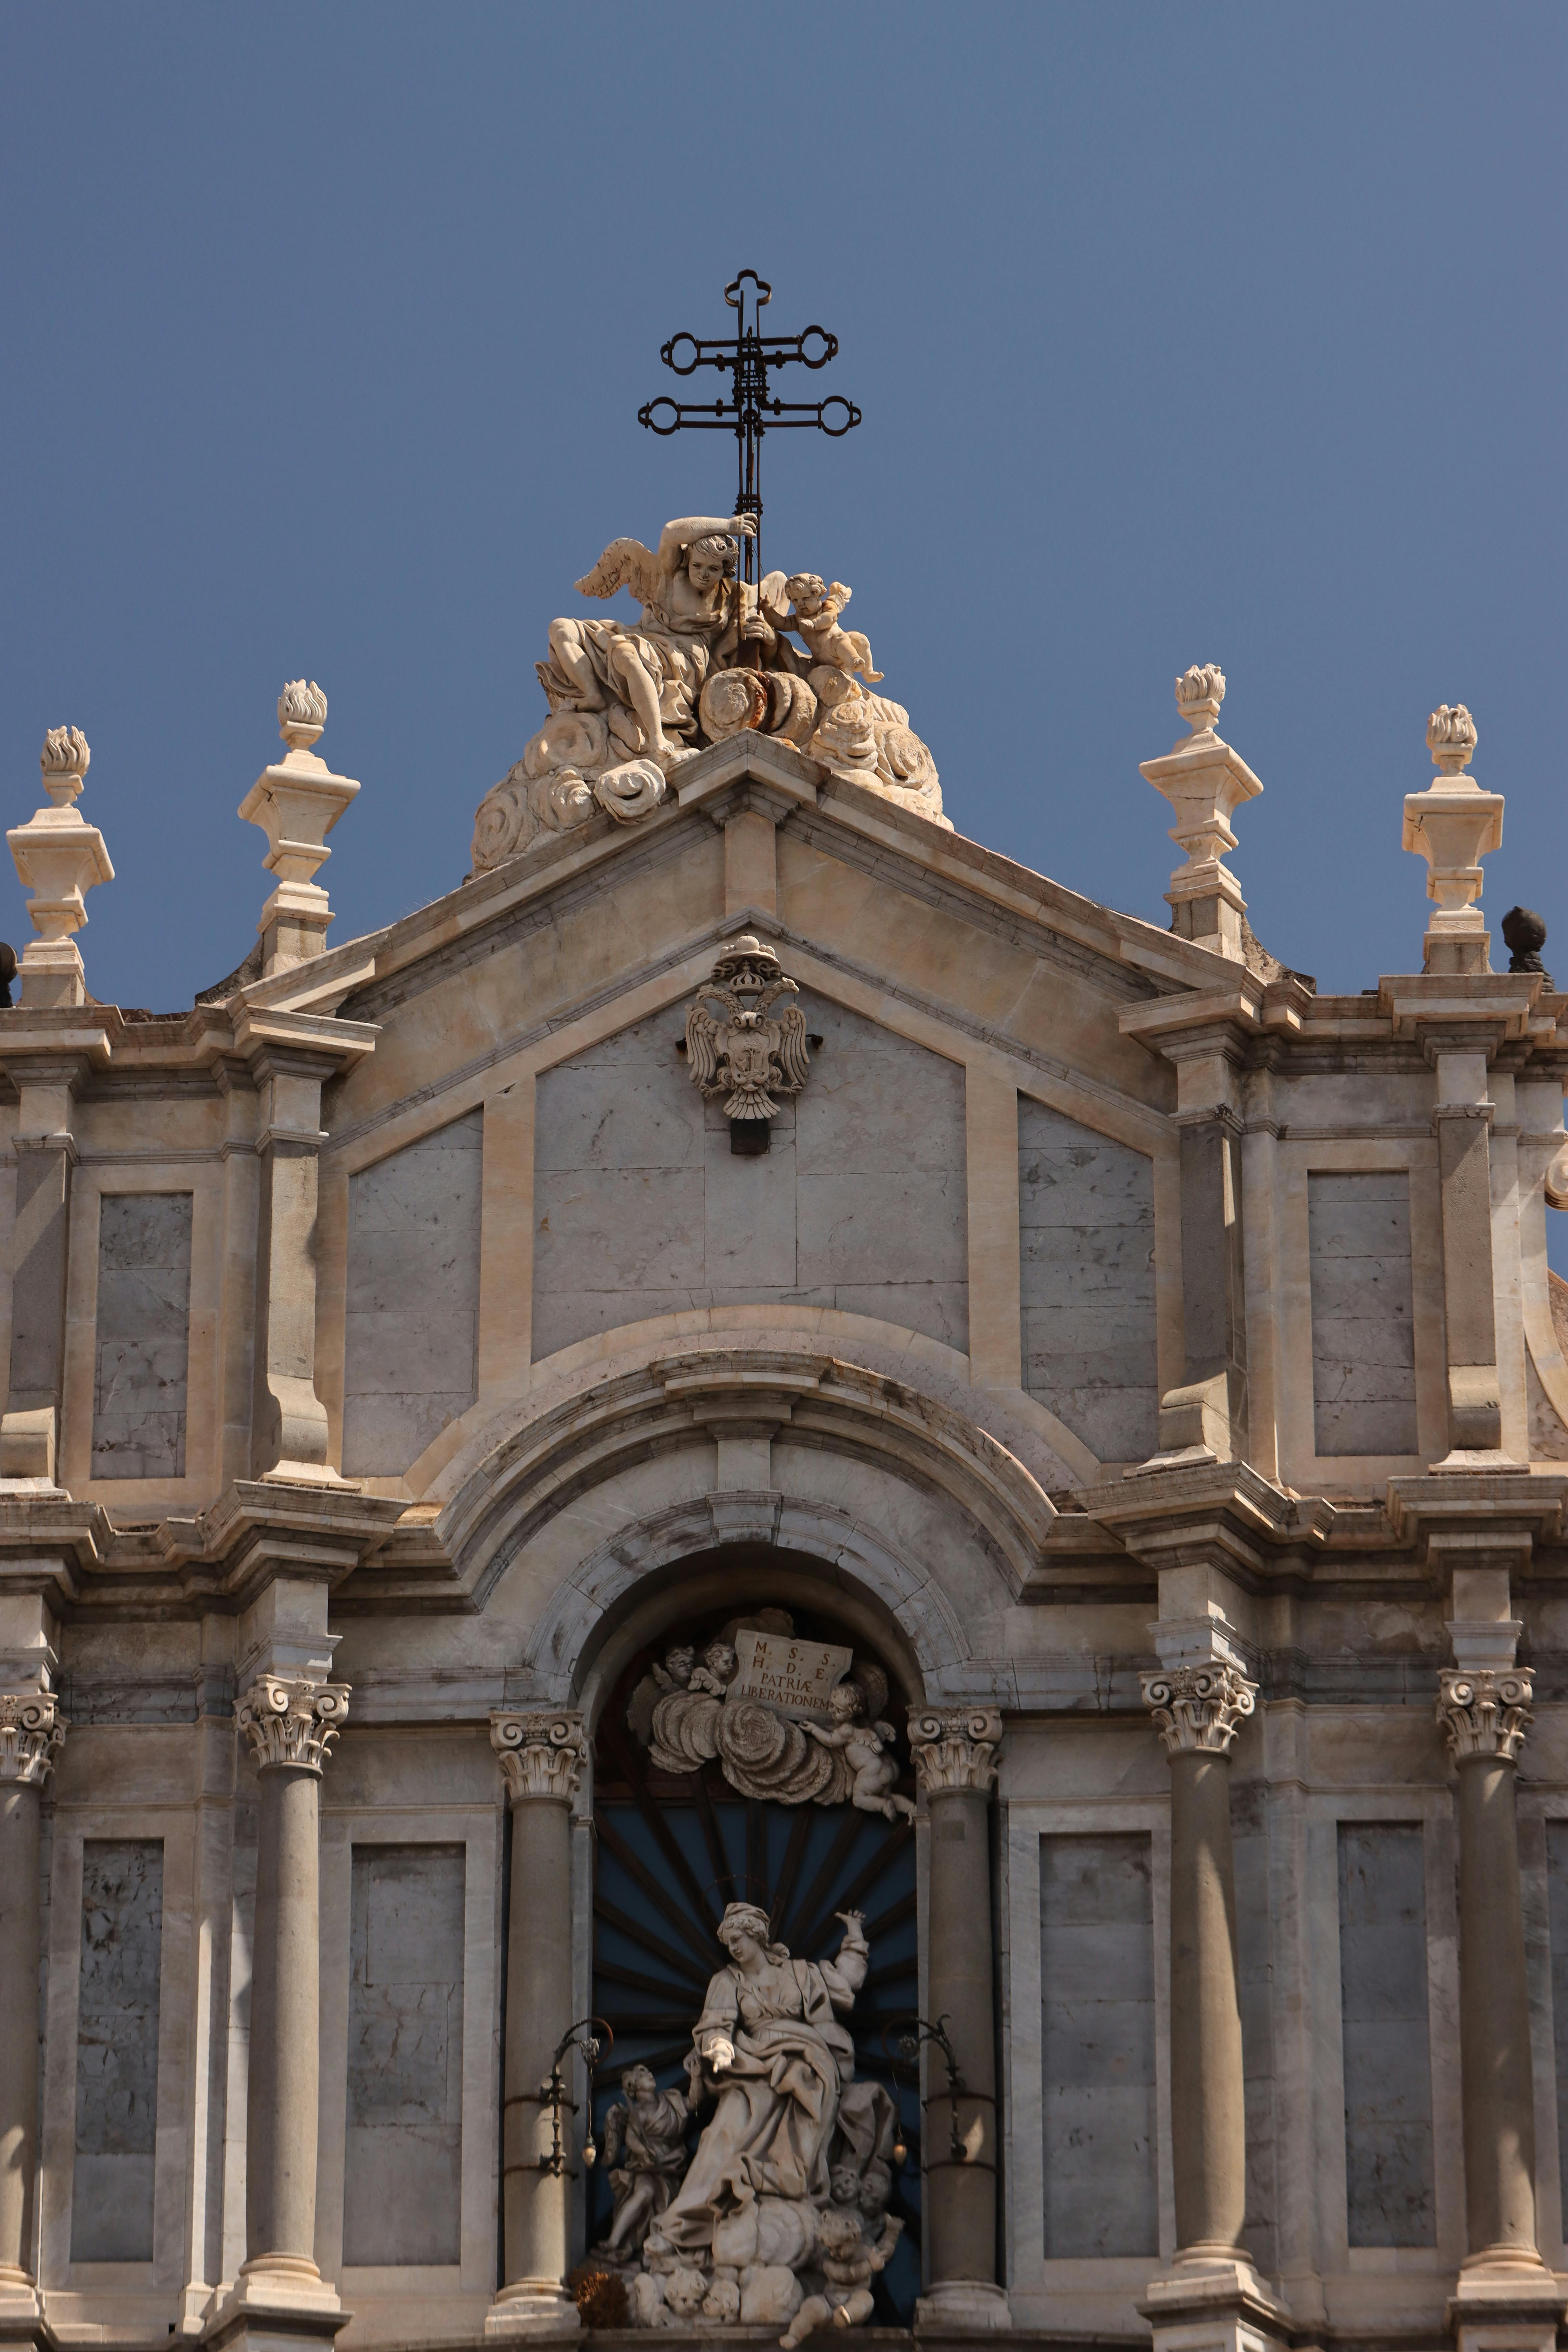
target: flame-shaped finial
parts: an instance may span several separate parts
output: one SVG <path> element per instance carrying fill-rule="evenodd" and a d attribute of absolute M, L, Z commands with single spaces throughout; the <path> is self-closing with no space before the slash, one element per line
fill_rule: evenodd
<path fill-rule="evenodd" d="M 286 683 L 277 703 L 280 735 L 290 751 L 308 749 L 320 738 L 326 722 L 328 711 L 327 697 L 315 682 L 300 679 Z"/>
<path fill-rule="evenodd" d="M 43 785 L 55 806 L 66 806 L 80 793 L 90 759 L 90 751 L 85 735 L 77 727 L 62 726 L 47 730 L 40 756 Z"/>
<path fill-rule="evenodd" d="M 1427 719 L 1426 742 L 1435 764 L 1444 775 L 1457 776 L 1466 769 L 1478 743 L 1478 730 L 1469 710 L 1462 704 L 1451 707 L 1443 704 Z"/>
<path fill-rule="evenodd" d="M 1226 689 L 1226 677 L 1216 663 L 1191 666 L 1175 682 L 1175 697 L 1180 712 L 1194 734 L 1215 727 Z"/>

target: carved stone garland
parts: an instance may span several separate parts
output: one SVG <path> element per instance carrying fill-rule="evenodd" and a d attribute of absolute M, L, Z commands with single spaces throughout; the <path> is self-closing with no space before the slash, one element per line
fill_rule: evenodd
<path fill-rule="evenodd" d="M 581 1714 L 557 1710 L 535 1713 L 491 1713 L 490 1735 L 510 1801 L 514 1804 L 535 1798 L 570 1803 L 575 1793 L 587 1748 Z"/>
<path fill-rule="evenodd" d="M 259 1677 L 237 1700 L 235 1717 L 241 1732 L 248 1738 L 258 1770 L 286 1767 L 309 1771 L 320 1777 L 328 1751 L 349 1715 L 350 1685 L 267 1674 Z"/>
<path fill-rule="evenodd" d="M 1231 1664 L 1213 1664 L 1164 1670 L 1141 1676 L 1143 1701 L 1170 1755 L 1194 1751 L 1228 1755 L 1241 1723 L 1254 1712 L 1258 1687 Z"/>
<path fill-rule="evenodd" d="M 1512 1668 L 1505 1670 L 1440 1670 L 1436 1713 L 1456 1763 L 1479 1756 L 1495 1756 L 1515 1762 L 1531 1720 L 1532 1681 L 1529 1672 Z"/>
<path fill-rule="evenodd" d="M 50 1693 L 29 1692 L 19 1694 L 0 1694 L 0 1785 L 14 1784 L 41 1788 L 46 1782 L 68 1726 L 58 1715 L 56 1697 Z"/>

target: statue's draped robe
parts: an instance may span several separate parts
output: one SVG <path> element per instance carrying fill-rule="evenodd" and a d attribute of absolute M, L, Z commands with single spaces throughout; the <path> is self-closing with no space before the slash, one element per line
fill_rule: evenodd
<path fill-rule="evenodd" d="M 843 2087 L 853 2070 L 853 2042 L 834 2011 L 849 2010 L 866 1970 L 868 1953 L 850 1946 L 833 1962 L 815 1963 L 790 1958 L 770 1961 L 752 1979 L 732 1965 L 713 1976 L 693 2036 L 700 2050 L 714 2033 L 731 2039 L 736 2053 L 731 2068 L 710 2074 L 717 2092 L 717 2109 L 704 2130 L 679 2192 L 662 2217 L 660 2234 L 676 2249 L 694 2253 L 711 2245 L 714 2223 L 762 2196 L 826 2203 L 829 2196 L 828 2158 Z"/>

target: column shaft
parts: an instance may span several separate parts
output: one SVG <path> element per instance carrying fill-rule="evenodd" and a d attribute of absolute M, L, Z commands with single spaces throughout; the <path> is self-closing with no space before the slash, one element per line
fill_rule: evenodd
<path fill-rule="evenodd" d="M 551 2118 L 540 2097 L 556 2044 L 573 2019 L 570 1936 L 570 1805 L 565 1800 L 533 1797 L 513 1804 L 511 1814 L 511 1874 L 506 2014 L 503 2149 L 503 2242 L 506 2285 L 533 2286 L 558 2295 L 567 2265 L 568 2180 L 537 2168 L 552 2144 Z"/>
<path fill-rule="evenodd" d="M 38 1981 L 41 1928 L 39 1890 L 40 1794 L 35 1786 L 0 1783 L 0 1985 L 6 1989 L 0 2009 L 0 2289 L 31 2277 L 31 2197 L 37 2161 L 38 2088 Z"/>
<path fill-rule="evenodd" d="M 1500 1755 L 1479 1754 L 1462 1759 L 1458 1769 L 1460 1856 L 1461 2055 L 1468 2233 L 1470 2259 L 1536 2254 L 1534 2116 L 1529 2010 L 1515 1807 L 1515 1763 Z"/>
<path fill-rule="evenodd" d="M 977 1789 L 948 1789 L 930 1791 L 931 1837 L 928 1947 L 929 2011 L 933 2021 L 944 2017 L 965 2088 L 957 2102 L 957 2131 L 965 2153 L 956 2161 L 950 2149 L 952 2112 L 940 2052 L 928 2049 L 924 2137 L 927 2191 L 928 2278 L 933 2287 L 951 2281 L 996 2280 L 996 2131 L 992 1915 L 987 1796 Z"/>
<path fill-rule="evenodd" d="M 319 1773 L 312 1769 L 274 1765 L 262 1772 L 247 2100 L 247 2249 L 249 2261 L 281 2255 L 313 2262 L 319 2085 Z"/>
<path fill-rule="evenodd" d="M 1177 2250 L 1237 2248 L 1245 2215 L 1245 2116 L 1243 2064 L 1236 1948 L 1234 1876 L 1229 1807 L 1229 1756 L 1194 1748 L 1172 1754 L 1171 1899 L 1171 2099 Z"/>

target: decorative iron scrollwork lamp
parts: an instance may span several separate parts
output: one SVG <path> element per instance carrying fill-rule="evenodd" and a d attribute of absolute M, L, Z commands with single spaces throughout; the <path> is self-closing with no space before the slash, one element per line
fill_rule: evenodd
<path fill-rule="evenodd" d="M 562 2130 L 562 2109 L 574 2115 L 576 2106 L 568 2099 L 562 2067 L 567 2051 L 574 2048 L 583 2058 L 587 2074 L 587 2129 L 581 2153 L 584 2166 L 592 2168 L 598 2155 L 593 2136 L 593 2076 L 603 2050 L 614 2045 L 613 2029 L 601 2018 L 591 2016 L 574 2022 L 557 2043 L 552 2058 L 550 2074 L 541 2084 L 541 2103 L 552 2111 L 552 2142 L 551 2153 L 539 2158 L 538 2168 L 543 2173 L 558 2177 L 567 2169 Z"/>
<path fill-rule="evenodd" d="M 958 2100 L 964 2091 L 962 2071 L 946 2029 L 949 2012 L 943 2012 L 933 2024 L 917 2016 L 890 2020 L 882 2033 L 883 2047 L 891 2063 L 917 2067 L 921 2042 L 931 2042 L 941 2049 L 948 2076 L 947 2095 L 950 2104 L 950 2158 L 954 2164 L 969 2163 L 972 2154 L 958 2128 Z M 901 2166 L 908 2153 L 900 2129 L 892 2151 L 894 2161 Z M 889 2044 L 889 2035 L 895 2036 L 897 2056 Z"/>

